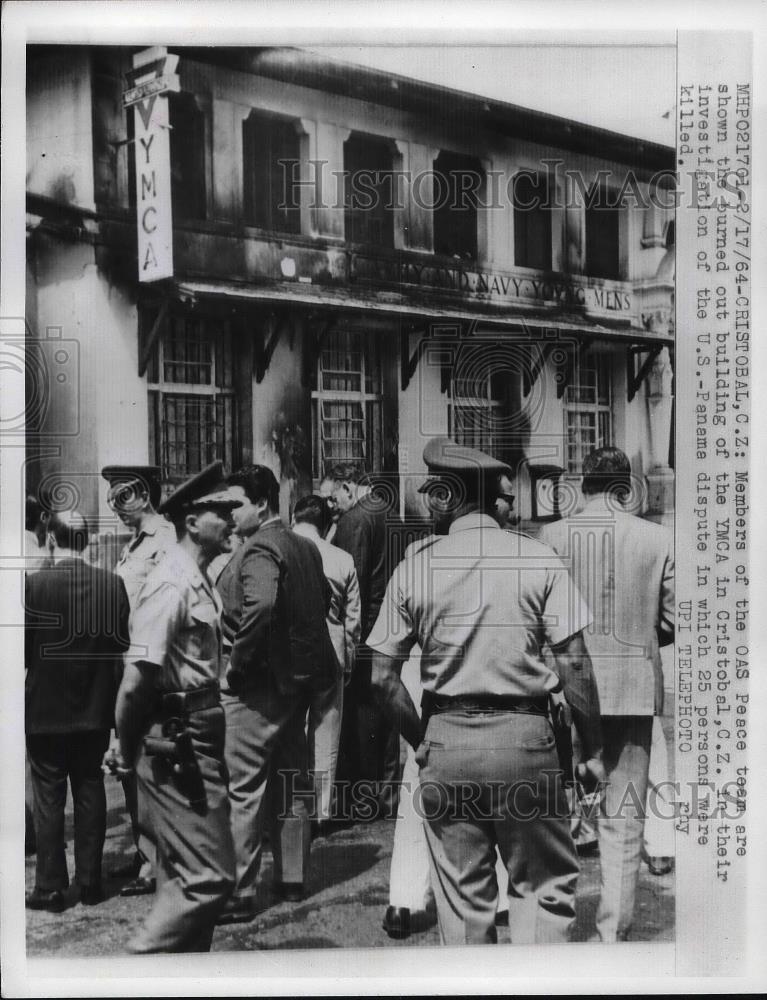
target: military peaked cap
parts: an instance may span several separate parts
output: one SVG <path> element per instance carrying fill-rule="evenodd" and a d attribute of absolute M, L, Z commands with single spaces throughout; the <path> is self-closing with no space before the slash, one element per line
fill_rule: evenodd
<path fill-rule="evenodd" d="M 226 485 L 223 465 L 221 461 L 215 461 L 180 485 L 159 507 L 159 512 L 172 519 L 200 508 L 225 508 L 232 509 L 242 505 L 242 501 L 231 493 Z"/>
<path fill-rule="evenodd" d="M 424 449 L 423 458 L 431 477 L 419 488 L 419 492 L 428 492 L 435 480 L 441 476 L 465 477 L 475 475 L 483 477 L 502 474 L 511 475 L 511 471 L 508 465 L 477 449 L 460 445 L 445 436 L 430 439 Z"/>

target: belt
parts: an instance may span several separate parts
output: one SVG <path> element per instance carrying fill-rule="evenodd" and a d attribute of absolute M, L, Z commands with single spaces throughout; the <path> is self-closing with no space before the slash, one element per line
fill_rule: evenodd
<path fill-rule="evenodd" d="M 426 716 L 454 711 L 506 712 L 543 715 L 548 715 L 548 696 L 533 697 L 494 695 L 469 695 L 453 697 L 424 692 L 422 700 L 422 713 Z"/>
<path fill-rule="evenodd" d="M 160 708 L 164 715 L 188 714 L 220 706 L 220 697 L 219 686 L 216 684 L 186 691 L 170 692 L 162 694 Z"/>

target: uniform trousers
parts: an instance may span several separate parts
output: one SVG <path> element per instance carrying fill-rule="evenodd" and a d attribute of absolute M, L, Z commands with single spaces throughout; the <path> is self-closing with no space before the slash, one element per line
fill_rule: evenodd
<path fill-rule="evenodd" d="M 309 760 L 309 767 L 314 783 L 315 807 L 315 818 L 319 821 L 331 820 L 333 786 L 336 776 L 341 726 L 344 702 L 344 670 L 338 665 L 336 681 L 333 685 L 312 694 L 308 717 L 307 733 Z"/>
<path fill-rule="evenodd" d="M 644 828 L 653 722 L 653 716 L 604 716 L 602 720 L 603 740 L 603 759 L 608 781 L 603 798 L 598 824 L 601 871 L 601 890 L 596 921 L 598 934 L 603 943 L 626 939 L 632 924 Z"/>
<path fill-rule="evenodd" d="M 415 750 L 408 745 L 400 788 L 399 803 L 394 834 L 390 872 L 389 905 L 410 910 L 412 914 L 426 911 L 433 900 L 428 851 L 423 820 L 417 807 L 419 776 Z M 419 705 L 421 700 L 420 652 L 414 651 L 403 665 L 401 675 L 402 682 L 415 705 Z M 495 865 L 499 888 L 499 912 L 507 911 L 507 872 L 498 855 Z"/>
<path fill-rule="evenodd" d="M 419 806 L 424 816 L 441 939 L 444 944 L 493 943 L 497 940 L 495 924 L 498 890 L 495 868 L 497 846 L 508 873 L 509 926 L 512 944 L 566 942 L 575 918 L 575 892 L 579 869 L 551 726 L 545 716 L 501 711 L 451 711 L 431 716 L 418 755 L 420 770 Z"/>
<path fill-rule="evenodd" d="M 37 844 L 36 888 L 42 891 L 65 890 L 69 884 L 65 853 L 64 823 L 68 779 L 71 785 L 74 813 L 74 841 L 75 879 L 81 887 L 100 887 L 102 858 L 106 829 L 106 799 L 101 764 L 109 743 L 109 729 L 68 733 L 28 734 L 26 739 L 34 799 L 34 820 Z"/>
<path fill-rule="evenodd" d="M 173 774 L 170 764 L 161 757 L 147 756 L 142 747 L 137 764 L 138 794 L 144 796 L 157 850 L 157 889 L 152 910 L 130 949 L 134 953 L 209 951 L 216 921 L 235 885 L 235 862 L 231 831 L 226 768 L 224 761 L 225 722 L 222 707 L 216 707 L 188 714 L 188 724 L 198 771 L 195 779 L 186 781 Z M 148 732 L 153 737 L 161 737 L 161 724 L 155 721 Z"/>
<path fill-rule="evenodd" d="M 226 759 L 229 772 L 232 827 L 237 865 L 237 895 L 242 898 L 254 896 L 261 862 L 264 829 L 268 823 L 273 852 L 275 882 L 304 883 L 311 839 L 309 813 L 308 753 L 305 728 L 312 692 L 305 688 L 290 694 L 280 692 L 268 676 L 239 694 L 223 693 L 222 702 L 226 715 Z"/>

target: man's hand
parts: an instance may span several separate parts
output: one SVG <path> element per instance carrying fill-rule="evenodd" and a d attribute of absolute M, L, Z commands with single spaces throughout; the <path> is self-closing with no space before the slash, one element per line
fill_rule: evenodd
<path fill-rule="evenodd" d="M 601 756 L 595 756 L 578 765 L 576 769 L 576 776 L 578 780 L 583 786 L 586 791 L 596 790 L 608 782 L 607 775 Z"/>
<path fill-rule="evenodd" d="M 109 774 L 122 781 L 133 773 L 133 769 L 127 765 L 123 758 L 118 743 L 112 743 L 104 756 L 102 767 L 104 773 Z"/>

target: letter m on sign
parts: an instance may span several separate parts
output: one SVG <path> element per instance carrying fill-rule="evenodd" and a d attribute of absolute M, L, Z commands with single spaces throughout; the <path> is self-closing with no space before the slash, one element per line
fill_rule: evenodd
<path fill-rule="evenodd" d="M 175 73 L 179 56 L 168 54 L 164 47 L 153 47 L 133 55 L 133 68 L 126 76 L 129 88 L 123 95 L 124 105 L 134 113 L 134 155 L 137 197 L 136 201 L 138 246 L 137 261 L 138 278 L 141 283 L 154 281 L 173 276 L 173 230 L 172 221 L 168 91 L 179 91 L 179 80 Z"/>

